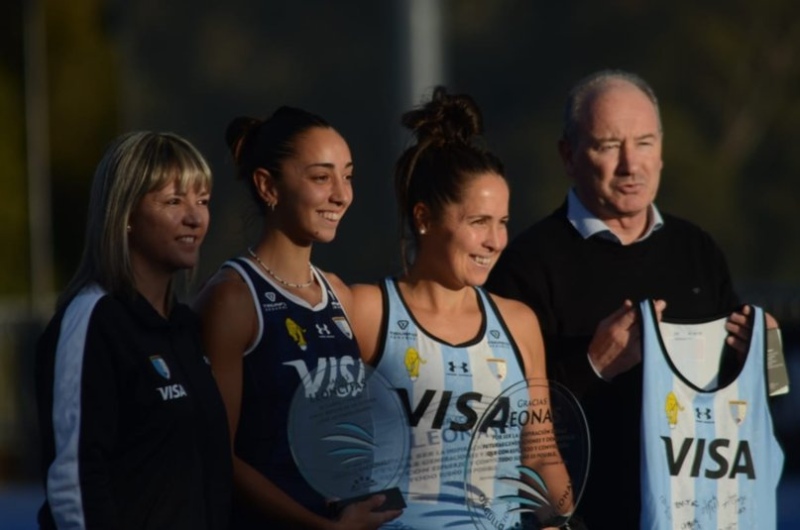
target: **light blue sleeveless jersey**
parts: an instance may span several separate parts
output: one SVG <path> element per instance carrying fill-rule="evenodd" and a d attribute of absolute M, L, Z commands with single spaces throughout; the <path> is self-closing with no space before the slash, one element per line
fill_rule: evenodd
<path fill-rule="evenodd" d="M 682 324 L 671 322 L 657 323 L 651 300 L 640 303 L 643 333 L 642 486 L 641 529 L 739 530 L 776 528 L 776 492 L 783 464 L 783 453 L 775 437 L 769 409 L 765 359 L 766 343 L 763 310 L 756 307 L 748 354 L 743 366 L 734 380 L 724 386 L 717 383 L 722 349 L 726 334 L 724 328 L 726 317 L 711 321 Z"/>
<path fill-rule="evenodd" d="M 507 388 L 525 378 L 520 353 L 492 301 L 482 289 L 476 288 L 483 319 L 481 330 L 474 339 L 462 344 L 452 345 L 438 339 L 419 327 L 402 299 L 394 280 L 387 278 L 382 285 L 384 304 L 383 340 L 376 368 L 398 392 L 406 410 L 412 436 L 408 469 L 398 485 L 407 503 L 402 516 L 382 528 L 408 529 L 475 528 L 465 502 L 464 480 L 467 452 L 475 424 L 495 398 Z M 509 492 L 507 485 L 494 481 L 487 481 L 493 483 L 480 485 L 489 498 Z M 513 462 L 499 464 L 495 459 L 496 475 L 518 475 Z M 511 529 L 519 519 L 517 514 L 506 514 L 502 528 Z"/>

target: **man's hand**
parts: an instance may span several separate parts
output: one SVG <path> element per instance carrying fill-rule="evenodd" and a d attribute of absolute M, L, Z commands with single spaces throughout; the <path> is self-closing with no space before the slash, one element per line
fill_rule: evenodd
<path fill-rule="evenodd" d="M 751 315 L 753 311 L 751 305 L 747 305 L 739 312 L 733 312 L 729 317 L 725 327 L 728 332 L 728 336 L 725 341 L 742 356 L 746 355 L 752 331 L 752 326 Z M 766 329 L 777 329 L 779 325 L 776 319 L 770 314 L 765 311 Z"/>
<path fill-rule="evenodd" d="M 638 310 L 631 300 L 625 300 L 622 307 L 601 321 L 598 325 L 589 347 L 588 353 L 591 364 L 604 380 L 609 381 L 618 375 L 629 370 L 641 362 L 641 328 L 638 316 Z M 655 300 L 656 317 L 660 321 L 666 302 L 662 300 Z"/>

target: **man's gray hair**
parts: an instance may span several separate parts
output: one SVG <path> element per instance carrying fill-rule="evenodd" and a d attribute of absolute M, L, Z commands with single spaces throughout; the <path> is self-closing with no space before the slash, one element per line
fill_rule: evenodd
<path fill-rule="evenodd" d="M 581 120 L 586 102 L 610 86 L 621 82 L 631 84 L 640 90 L 653 103 L 658 120 L 659 132 L 663 133 L 658 100 L 653 89 L 643 78 L 636 74 L 622 70 L 612 69 L 606 69 L 588 75 L 578 82 L 569 92 L 563 112 L 563 127 L 562 138 L 572 146 L 576 145 Z"/>

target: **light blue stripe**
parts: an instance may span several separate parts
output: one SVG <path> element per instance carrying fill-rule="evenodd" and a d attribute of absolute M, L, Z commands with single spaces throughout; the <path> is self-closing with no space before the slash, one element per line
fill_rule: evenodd
<path fill-rule="evenodd" d="M 94 307 L 105 292 L 94 284 L 82 290 L 70 303 L 63 317 L 55 356 L 53 412 L 53 421 L 56 455 L 48 470 L 47 481 L 47 497 L 56 524 L 59 529 L 85 529 L 85 520 L 79 476 L 79 451 L 81 416 L 81 381 L 88 326 Z"/>

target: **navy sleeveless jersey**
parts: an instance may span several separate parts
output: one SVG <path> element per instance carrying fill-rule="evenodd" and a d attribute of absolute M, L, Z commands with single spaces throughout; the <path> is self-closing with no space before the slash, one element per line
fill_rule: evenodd
<path fill-rule="evenodd" d="M 359 352 L 347 316 L 332 287 L 320 271 L 312 267 L 314 276 L 323 289 L 322 301 L 314 306 L 288 292 L 266 275 L 251 260 L 236 258 L 222 265 L 236 271 L 249 286 L 258 319 L 257 338 L 244 354 L 241 414 L 235 441 L 236 454 L 304 506 L 323 516 L 327 511 L 325 501 L 302 477 L 293 459 L 287 432 L 288 414 L 294 394 L 303 385 L 308 385 L 303 391 L 309 396 L 322 389 L 343 370 L 356 370 L 360 362 Z M 246 510 L 234 512 L 233 528 L 265 527 L 263 518 Z M 327 373 L 324 378 L 305 376 L 318 370 Z"/>
<path fill-rule="evenodd" d="M 453 345 L 440 340 L 420 327 L 405 304 L 394 279 L 386 279 L 382 286 L 384 304 L 381 347 L 376 369 L 404 398 L 412 435 L 408 468 L 398 485 L 407 503 L 402 516 L 383 527 L 395 529 L 474 528 L 466 503 L 464 485 L 464 472 L 469 443 L 473 433 L 470 427 L 471 418 L 457 405 L 460 396 L 476 392 L 478 399 L 468 401 L 469 408 L 479 416 L 495 398 L 512 385 L 524 379 L 524 369 L 518 348 L 488 294 L 480 288 L 475 288 L 483 319 L 480 330 L 473 339 L 463 344 Z M 505 484 L 494 482 L 480 485 L 489 498 L 507 492 Z M 496 476 L 504 473 L 512 476 L 518 473 L 512 463 L 504 464 L 495 461 Z M 516 514 L 506 514 L 504 528 L 511 528 L 520 517 Z"/>
<path fill-rule="evenodd" d="M 749 348 L 743 365 L 731 381 L 723 380 L 720 375 L 727 317 L 692 323 L 657 322 L 652 302 L 646 300 L 640 304 L 643 337 L 642 482 L 641 529 L 680 529 L 707 530 L 730 529 L 776 529 L 776 492 L 783 464 L 783 453 L 775 437 L 768 402 L 765 357 L 766 340 L 763 310 L 756 306 Z"/>

